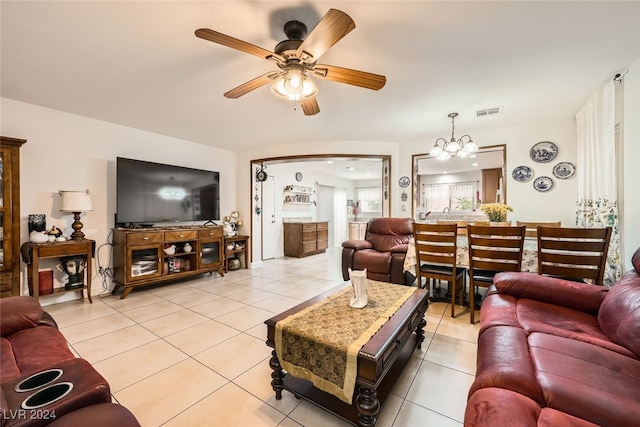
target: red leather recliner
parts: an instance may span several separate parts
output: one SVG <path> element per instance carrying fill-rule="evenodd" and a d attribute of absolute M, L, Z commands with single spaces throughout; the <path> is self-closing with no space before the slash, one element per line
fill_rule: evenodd
<path fill-rule="evenodd" d="M 342 271 L 344 280 L 349 280 L 348 269 L 359 270 L 367 269 L 367 275 L 369 279 L 399 284 L 406 284 L 405 275 L 403 269 L 403 265 L 409 242 L 413 234 L 411 218 L 375 218 L 368 222 L 364 240 L 357 240 L 351 239 L 342 243 L 343 250 L 342 257 Z"/>

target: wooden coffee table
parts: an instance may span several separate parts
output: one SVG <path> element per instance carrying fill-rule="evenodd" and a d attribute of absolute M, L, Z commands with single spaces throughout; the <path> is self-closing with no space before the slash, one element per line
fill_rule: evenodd
<path fill-rule="evenodd" d="M 329 291 L 305 302 L 266 321 L 267 329 L 267 345 L 273 348 L 270 366 L 273 371 L 271 384 L 278 400 L 282 398 L 282 390 L 288 390 L 298 398 L 302 398 L 320 407 L 357 426 L 375 426 L 378 414 L 393 386 L 399 377 L 415 348 L 421 348 L 426 323 L 424 316 L 428 306 L 428 295 L 426 290 L 417 288 L 409 298 L 360 350 L 357 359 L 357 375 L 353 401 L 351 405 L 330 394 L 318 389 L 309 381 L 294 377 L 283 371 L 275 350 L 275 326 L 277 322 L 312 305 L 325 299 L 330 295 L 342 289 L 341 287 Z"/>

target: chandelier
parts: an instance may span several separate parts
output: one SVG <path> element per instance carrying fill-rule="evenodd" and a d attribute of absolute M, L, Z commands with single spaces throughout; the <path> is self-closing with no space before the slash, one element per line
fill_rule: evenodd
<path fill-rule="evenodd" d="M 454 136 L 454 132 L 455 126 L 454 121 L 458 114 L 454 112 L 448 115 L 452 121 L 452 129 L 451 138 L 448 142 L 445 138 L 438 138 L 436 141 L 434 146 L 429 153 L 430 155 L 435 157 L 440 160 L 446 160 L 452 157 L 458 156 L 459 157 L 465 157 L 478 150 L 478 146 L 473 141 L 469 135 L 464 135 L 457 140 Z M 442 141 L 442 147 L 438 146 L 440 141 Z"/>

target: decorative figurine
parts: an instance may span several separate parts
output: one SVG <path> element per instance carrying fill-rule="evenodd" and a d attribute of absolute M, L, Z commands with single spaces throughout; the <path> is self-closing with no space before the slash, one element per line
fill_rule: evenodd
<path fill-rule="evenodd" d="M 350 302 L 350 307 L 355 308 L 364 308 L 368 304 L 367 283 L 367 270 L 352 270 L 350 267 L 348 270 L 354 292 L 354 296 Z"/>

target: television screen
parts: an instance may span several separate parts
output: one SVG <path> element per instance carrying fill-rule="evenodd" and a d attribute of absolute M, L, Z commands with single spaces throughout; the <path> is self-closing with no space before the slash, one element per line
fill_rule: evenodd
<path fill-rule="evenodd" d="M 209 171 L 117 157 L 117 202 L 116 225 L 121 226 L 141 224 L 150 225 L 163 222 L 186 222 L 220 220 L 219 187 L 219 172 Z"/>

